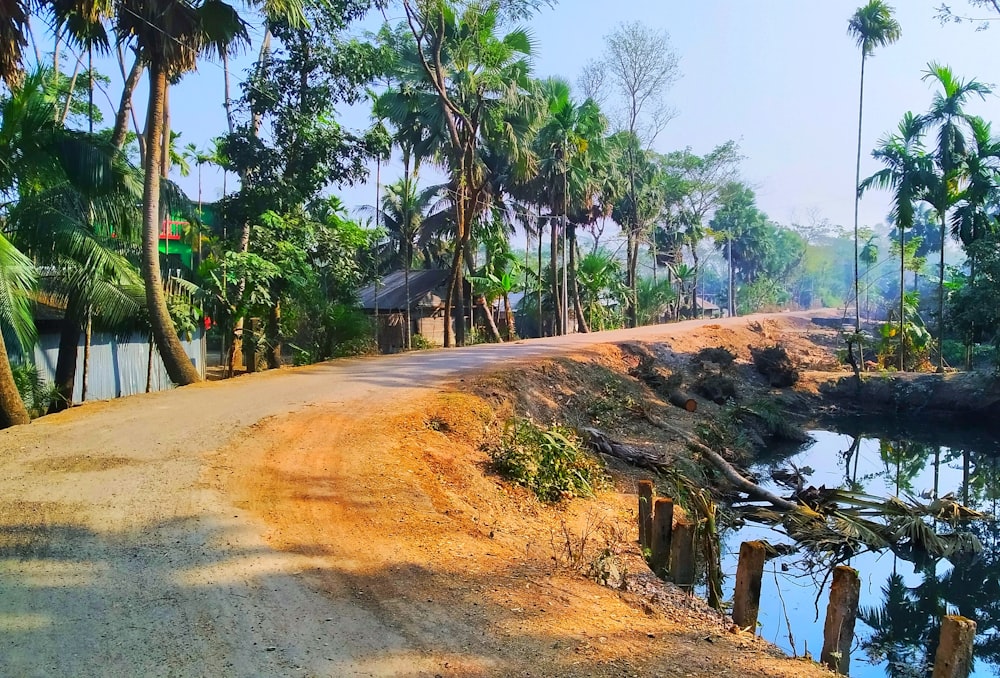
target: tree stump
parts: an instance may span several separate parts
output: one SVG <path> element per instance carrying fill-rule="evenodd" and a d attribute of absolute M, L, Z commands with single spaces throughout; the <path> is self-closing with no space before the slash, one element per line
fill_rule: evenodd
<path fill-rule="evenodd" d="M 653 509 L 654 487 L 652 481 L 648 480 L 641 480 L 638 484 L 638 519 L 639 541 L 640 548 L 645 552 L 645 550 L 651 548 L 651 534 Z"/>
<path fill-rule="evenodd" d="M 944 617 L 942 624 L 940 640 L 935 659 L 932 678 L 968 678 L 971 672 L 973 657 L 973 643 L 976 633 L 976 625 L 975 621 L 956 615 L 949 615 Z"/>
<path fill-rule="evenodd" d="M 824 629 L 824 643 L 821 656 L 822 663 L 840 674 L 849 675 L 850 651 L 854 638 L 854 630 L 858 609 L 861 584 L 859 575 L 855 569 L 845 566 L 838 566 L 834 570 Z"/>
<path fill-rule="evenodd" d="M 755 633 L 759 610 L 763 572 L 766 553 L 764 542 L 759 541 L 741 543 L 736 579 L 732 615 L 734 623 L 739 627 Z"/>
<path fill-rule="evenodd" d="M 696 576 L 695 559 L 695 524 L 686 520 L 679 520 L 673 528 L 670 547 L 670 572 L 671 580 L 678 586 L 689 590 L 693 588 Z"/>
<path fill-rule="evenodd" d="M 670 562 L 674 505 L 672 500 L 668 498 L 659 498 L 654 501 L 650 541 L 651 556 L 650 561 L 650 568 L 657 576 L 664 577 L 670 568 Z"/>

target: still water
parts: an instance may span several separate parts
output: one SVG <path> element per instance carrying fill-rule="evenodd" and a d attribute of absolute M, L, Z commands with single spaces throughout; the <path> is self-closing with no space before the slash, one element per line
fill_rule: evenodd
<path fill-rule="evenodd" d="M 858 570 L 862 580 L 861 615 L 856 627 L 856 640 L 851 656 L 850 675 L 858 677 L 924 678 L 930 675 L 943 613 L 960 614 L 977 621 L 975 677 L 1000 676 L 1000 527 L 995 520 L 1000 489 L 1000 443 L 995 435 L 962 431 L 944 432 L 940 426 L 924 430 L 887 428 L 884 424 L 855 420 L 808 432 L 813 440 L 799 448 L 762 461 L 755 469 L 764 485 L 783 495 L 789 492 L 769 479 L 771 469 L 792 465 L 814 469 L 805 484 L 850 489 L 881 497 L 912 496 L 923 502 L 950 492 L 962 503 L 990 517 L 964 527 L 978 537 L 985 549 L 975 557 L 958 557 L 918 566 L 894 556 L 891 551 L 858 555 L 849 564 Z M 819 591 L 826 570 L 812 571 L 800 556 L 792 555 L 769 560 L 765 566 L 758 634 L 793 654 L 819 657 L 829 584 Z M 741 528 L 724 532 L 722 564 L 726 577 L 724 594 L 731 599 L 740 542 L 762 538 L 774 544 L 792 542 L 786 535 L 768 527 L 749 522 Z"/>

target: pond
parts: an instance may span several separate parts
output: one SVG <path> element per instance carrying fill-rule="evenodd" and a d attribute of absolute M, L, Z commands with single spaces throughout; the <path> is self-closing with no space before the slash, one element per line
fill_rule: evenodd
<path fill-rule="evenodd" d="M 888 551 L 856 555 L 848 564 L 857 569 L 862 579 L 861 608 L 851 660 L 851 675 L 863 677 L 924 678 L 930 675 L 940 631 L 940 620 L 944 613 L 960 614 L 977 621 L 975 676 L 1000 676 L 1000 526 L 995 522 L 1000 485 L 1000 443 L 995 435 L 961 430 L 943 431 L 944 427 L 888 426 L 883 422 L 862 419 L 824 424 L 824 430 L 809 431 L 812 440 L 800 448 L 761 461 L 754 469 L 763 486 L 785 496 L 790 491 L 771 480 L 771 472 L 779 468 L 813 469 L 806 479 L 806 485 L 851 490 L 881 497 L 911 497 L 923 503 L 952 492 L 958 501 L 989 516 L 961 528 L 975 534 L 983 545 L 982 553 L 932 561 L 925 558 L 917 565 Z M 822 645 L 822 629 L 830 583 L 819 591 L 828 568 L 807 563 L 800 553 L 771 559 L 765 565 L 758 633 L 798 657 L 807 652 L 818 659 Z M 791 545 L 791 538 L 767 526 L 749 522 L 723 534 L 722 557 L 726 596 L 731 598 L 740 543 L 755 539 Z"/>

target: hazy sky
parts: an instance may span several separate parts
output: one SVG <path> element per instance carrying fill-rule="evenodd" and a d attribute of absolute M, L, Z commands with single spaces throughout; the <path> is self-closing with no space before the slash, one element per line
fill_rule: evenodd
<path fill-rule="evenodd" d="M 757 190 L 760 205 L 776 222 L 805 224 L 818 217 L 848 226 L 852 221 L 860 53 L 846 33 L 847 22 L 861 0 L 622 0 L 610 6 L 607 0 L 563 0 L 559 5 L 536 16 L 529 24 L 537 44 L 535 70 L 537 76 L 559 75 L 574 82 L 584 64 L 603 50 L 603 37 L 620 21 L 640 20 L 651 27 L 668 31 L 680 61 L 681 76 L 668 97 L 678 114 L 657 140 L 656 148 L 664 152 L 689 146 L 699 155 L 730 138 L 739 141 L 744 155 L 743 175 Z M 941 0 L 898 0 L 894 3 L 902 31 L 901 41 L 877 52 L 867 65 L 862 177 L 880 168 L 869 155 L 879 138 L 895 127 L 905 110 L 923 111 L 930 102 L 933 87 L 920 79 L 930 60 L 950 65 L 960 76 L 991 83 L 1000 79 L 1000 68 L 992 55 L 1000 26 L 978 33 L 973 23 L 941 25 L 934 15 Z M 182 142 L 204 143 L 225 130 L 221 65 L 205 63 L 171 91 L 172 128 L 183 133 Z M 861 201 L 861 224 L 883 223 L 889 198 L 873 192 Z M 374 183 L 335 190 L 351 208 L 374 201 Z M 1000 122 L 1000 101 L 993 95 L 984 102 L 976 101 L 969 110 Z M 237 75 L 250 64 L 262 31 L 253 29 L 254 47 L 233 63 Z M 206 169 L 206 199 L 221 194 L 221 177 Z M 369 124 L 362 110 L 344 112 L 345 124 L 358 130 Z M 400 171 L 392 166 L 383 171 L 383 181 L 393 181 Z M 181 181 L 193 197 L 197 187 L 193 176 Z M 963 0 L 952 0 L 954 10 L 969 13 Z M 144 90 L 136 98 L 137 109 L 142 110 Z"/>

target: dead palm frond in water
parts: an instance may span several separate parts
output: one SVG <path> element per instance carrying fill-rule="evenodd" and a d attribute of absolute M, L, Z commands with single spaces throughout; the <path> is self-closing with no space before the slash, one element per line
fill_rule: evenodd
<path fill-rule="evenodd" d="M 842 489 L 808 488 L 799 494 L 800 505 L 793 510 L 781 511 L 768 507 L 746 506 L 739 512 L 747 519 L 781 527 L 805 551 L 818 560 L 834 564 L 845 561 L 865 551 L 891 550 L 901 558 L 914 562 L 930 559 L 948 558 L 959 553 L 978 553 L 984 548 L 975 535 L 960 530 L 961 523 L 986 519 L 985 515 L 960 504 L 950 494 L 925 504 L 912 496 L 883 498 Z M 938 523 L 947 526 L 950 531 L 938 532 Z"/>

